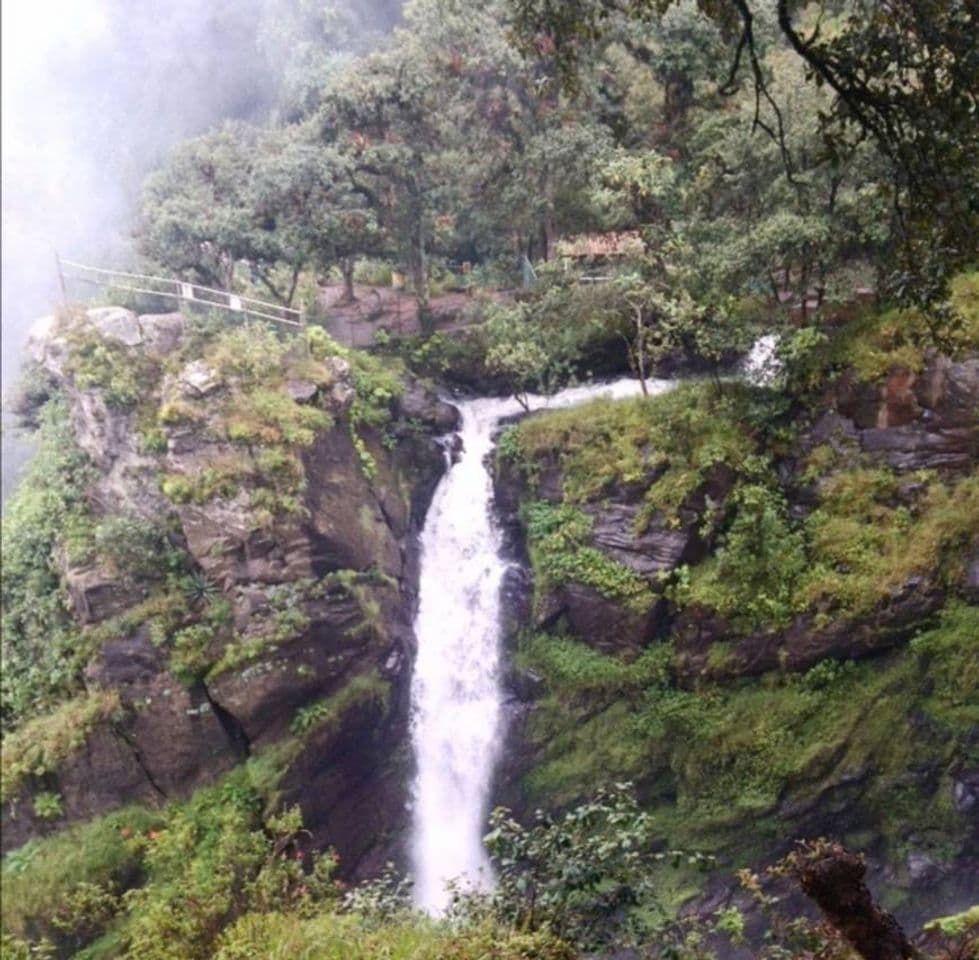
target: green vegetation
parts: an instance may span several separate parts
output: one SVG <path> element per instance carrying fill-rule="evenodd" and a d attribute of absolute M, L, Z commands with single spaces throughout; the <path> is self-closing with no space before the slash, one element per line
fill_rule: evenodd
<path fill-rule="evenodd" d="M 292 734 L 304 737 L 323 732 L 335 732 L 350 711 L 360 707 L 370 706 L 379 708 L 383 714 L 387 712 L 391 685 L 375 671 L 368 674 L 354 677 L 335 695 L 300 708 L 293 719 L 290 729 Z"/>
<path fill-rule="evenodd" d="M 83 825 L 69 827 L 54 837 L 32 841 L 4 858 L 2 870 L 3 887 L 2 920 L 4 932 L 15 937 L 38 941 L 43 937 L 57 941 L 66 938 L 75 949 L 100 935 L 108 918 L 98 910 L 92 916 L 91 895 L 98 890 L 104 896 L 116 898 L 141 879 L 143 857 L 150 833 L 157 833 L 163 822 L 162 814 L 131 806 Z"/>
<path fill-rule="evenodd" d="M 864 308 L 859 315 L 825 338 L 806 355 L 790 362 L 790 369 L 799 382 L 819 386 L 832 374 L 850 369 L 863 382 L 876 383 L 897 368 L 919 373 L 924 369 L 926 352 L 937 347 L 954 359 L 963 359 L 979 349 L 979 272 L 966 270 L 954 276 L 950 281 L 948 299 L 932 310 L 893 308 L 881 311 Z"/>
<path fill-rule="evenodd" d="M 2 759 L 2 785 L 0 789 L 0 803 L 5 803 L 14 797 L 27 779 L 55 772 L 63 761 L 83 744 L 94 727 L 120 710 L 118 692 L 113 690 L 88 694 L 65 702 L 49 713 L 38 716 L 26 722 L 14 732 L 6 735 L 3 740 Z"/>
<path fill-rule="evenodd" d="M 278 586 L 212 583 L 179 546 L 208 506 L 238 511 L 256 550 L 276 523 L 290 533 L 308 517 L 313 469 L 378 497 L 345 517 L 373 548 L 379 519 L 413 465 L 385 455 L 421 427 L 397 418 L 406 367 L 474 387 L 549 392 L 578 378 L 632 368 L 643 387 L 658 370 L 693 369 L 709 377 L 660 395 L 529 417 L 500 436 L 497 466 L 524 481 L 523 521 L 541 616 L 551 590 L 584 585 L 658 628 L 648 646 L 623 636 L 621 657 L 597 651 L 584 638 L 527 631 L 515 662 L 543 692 L 527 723 L 536 761 L 523 786 L 552 813 L 523 828 L 498 812 L 489 840 L 501 877 L 495 898 L 458 897 L 451 923 L 419 918 L 381 886 L 342 899 L 332 856 L 312 857 L 297 812 L 276 810 L 276 785 L 314 736 L 330 737 L 359 715 L 387 715 L 393 691 L 377 670 L 353 676 L 328 698 L 298 706 L 285 738 L 214 785 L 158 814 L 129 809 L 30 843 L 4 860 L 3 956 L 186 960 L 294 956 L 554 960 L 624 946 L 638 932 L 682 960 L 706 960 L 708 932 L 738 942 L 754 925 L 732 908 L 696 925 L 662 923 L 698 885 L 693 862 L 667 877 L 665 849 L 715 850 L 726 868 L 757 861 L 798 831 L 827 827 L 867 844 L 901 883 L 912 851 L 946 862 L 961 852 L 967 826 L 952 800 L 952 777 L 976 764 L 978 607 L 961 602 L 979 528 L 979 476 L 974 469 L 907 473 L 837 439 L 800 452 L 797 441 L 828 404 L 898 389 L 925 372 L 936 350 L 960 360 L 979 352 L 978 194 L 973 13 L 958 4 L 894 0 L 883 14 L 850 1 L 824 6 L 585 0 L 410 0 L 399 30 L 369 53 L 336 4 L 271 4 L 255 24 L 287 75 L 265 125 L 228 124 L 181 145 L 145 185 L 136 238 L 150 265 L 188 280 L 302 307 L 312 324 L 297 336 L 215 315 L 190 320 L 182 345 L 165 359 L 104 337 L 78 312 L 60 317 L 66 387 L 97 392 L 137 432 L 147 475 L 176 509 L 149 525 L 138 514 L 109 516 L 91 466 L 72 441 L 66 402 L 55 396 L 42 415 L 40 454 L 3 520 L 3 797 L 47 832 L 80 807 L 57 775 L 69 757 L 122 714 L 117 690 L 83 692 L 82 673 L 102 647 L 146 630 L 180 683 L 192 686 L 253 663 L 312 633 L 318 600 L 357 601 L 346 638 L 386 638 L 387 597 L 411 598 L 411 582 L 393 584 L 354 570 Z M 407 274 L 422 334 L 398 340 L 383 332 L 376 354 L 341 347 L 321 328 L 328 280 L 370 322 L 386 312 L 353 283 L 387 284 Z M 646 578 L 597 548 L 596 519 L 612 498 L 635 512 L 635 536 L 674 536 L 692 562 Z M 926 594 L 943 607 L 881 637 L 873 659 L 825 659 L 791 674 L 799 631 L 865 630 Z M 82 630 L 71 617 L 66 575 L 106 574 L 133 596 L 126 612 Z M 778 333 L 782 369 L 763 387 L 727 381 L 722 372 L 761 333 Z M 804 923 L 775 928 L 759 957 L 845 956 L 840 943 L 820 944 Z M 435 333 L 434 292 L 448 293 L 467 331 Z M 634 780 L 642 806 L 619 786 L 572 810 L 569 806 L 609 780 Z M 330 430 L 353 464 L 323 464 Z M 301 655 L 283 666 L 287 682 L 312 676 Z M 973 912 L 936 923 L 963 937 Z M 772 904 L 748 874 L 745 886 L 761 910 Z M 200 442 L 200 457 L 179 458 L 186 438 Z M 334 547 L 313 544 L 317 567 Z M 666 635 L 675 614 L 685 633 Z M 201 390 L 184 374 L 193 361 Z"/>
<path fill-rule="evenodd" d="M 818 605 L 823 610 L 828 600 L 842 614 L 866 612 L 914 576 L 941 574 L 951 587 L 959 578 L 965 554 L 979 526 L 979 476 L 974 475 L 947 486 L 935 477 L 919 477 L 923 490 L 909 503 L 901 503 L 898 478 L 892 471 L 859 469 L 831 475 L 824 483 L 818 507 L 806 521 L 805 533 L 809 546 L 809 571 L 797 581 L 800 606 Z"/>
<path fill-rule="evenodd" d="M 69 324 L 67 333 L 69 352 L 66 371 L 79 389 L 99 389 L 108 406 L 123 408 L 136 407 L 159 376 L 159 365 L 153 362 L 140 349 L 127 347 L 116 341 L 104 338 L 84 317 L 71 316 L 61 321 Z"/>
<path fill-rule="evenodd" d="M 739 631 L 779 627 L 806 610 L 839 617 L 867 613 L 913 577 L 937 575 L 954 588 L 979 520 L 979 488 L 973 475 L 948 484 L 934 474 L 917 475 L 912 486 L 890 468 L 840 465 L 831 448 L 813 451 L 806 464 L 806 479 L 818 486 L 818 505 L 802 523 L 790 519 L 775 464 L 788 439 L 778 402 L 733 386 L 720 398 L 708 383 L 685 385 L 661 396 L 616 402 L 599 401 L 580 408 L 532 416 L 502 436 L 497 455 L 517 465 L 534 491 L 541 470 L 559 470 L 564 503 L 556 507 L 529 501 L 524 508 L 528 540 L 539 589 L 569 581 L 590 584 L 608 597 L 642 605 L 652 596 L 642 579 L 589 546 L 591 520 L 576 507 L 626 489 L 641 490 L 640 532 L 655 516 L 669 526 L 696 521 L 699 536 L 719 535 L 719 545 L 709 559 L 693 568 L 677 570 L 668 584 L 669 597 L 682 606 L 694 604 L 718 611 Z"/>
<path fill-rule="evenodd" d="M 517 452 L 517 463 L 532 482 L 541 462 L 556 461 L 560 466 L 564 498 L 569 504 L 597 500 L 620 487 L 642 484 L 646 488 L 644 520 L 660 509 L 675 523 L 679 509 L 719 468 L 750 473 L 760 468 L 752 422 L 756 419 L 751 392 L 732 385 L 727 395 L 719 397 L 705 384 L 687 384 L 655 397 L 620 401 L 600 400 L 569 410 L 532 416 L 518 426 L 516 435 L 503 446 L 501 454 Z"/>
<path fill-rule="evenodd" d="M 67 611 L 68 598 L 53 559 L 62 548 L 75 555 L 90 550 L 94 529 L 83 491 L 94 475 L 88 459 L 78 448 L 71 431 L 67 406 L 62 399 L 49 401 L 41 415 L 38 449 L 25 478 L 6 506 L 3 521 L 2 556 L 2 705 L 4 724 L 15 723 L 78 691 L 78 674 L 85 661 L 85 648 L 76 625 Z"/>
<path fill-rule="evenodd" d="M 547 589 L 566 583 L 581 583 L 592 587 L 605 597 L 618 601 L 637 613 L 646 612 L 652 604 L 653 597 L 646 581 L 632 570 L 595 549 L 585 545 L 593 523 L 587 515 L 570 506 L 556 508 L 544 502 L 529 502 L 523 510 L 531 559 L 538 576 L 537 585 L 539 603 Z"/>
<path fill-rule="evenodd" d="M 875 816 L 890 844 L 901 844 L 910 817 L 921 831 L 953 843 L 965 825 L 951 814 L 941 791 L 929 795 L 903 775 L 926 757 L 939 757 L 944 767 L 976 760 L 968 734 L 979 718 L 979 678 L 973 662 L 979 615 L 975 607 L 951 606 L 938 626 L 921 634 L 909 647 L 878 662 L 852 663 L 822 661 L 805 674 L 727 685 L 705 685 L 696 691 L 677 690 L 669 679 L 668 650 L 648 651 L 628 665 L 567 638 L 536 637 L 522 652 L 521 663 L 544 678 L 548 690 L 534 723 L 534 737 L 543 760 L 526 781 L 534 797 L 563 804 L 580 797 L 583 785 L 612 777 L 638 779 L 649 796 L 656 829 L 676 845 L 722 850 L 736 862 L 758 855 L 772 836 L 790 832 L 792 803 L 812 793 L 814 783 L 833 784 L 846 770 L 869 769 L 874 773 L 863 807 Z M 892 736 L 908 711 L 919 711 L 930 723 L 913 737 Z"/>

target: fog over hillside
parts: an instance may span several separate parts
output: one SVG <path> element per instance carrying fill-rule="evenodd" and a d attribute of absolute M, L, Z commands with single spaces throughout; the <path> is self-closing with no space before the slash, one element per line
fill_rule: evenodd
<path fill-rule="evenodd" d="M 131 257 L 130 224 L 141 181 L 175 143 L 226 118 L 262 119 L 273 107 L 291 42 L 275 32 L 280 24 L 302 22 L 296 15 L 315 8 L 303 0 L 12 0 L 2 6 L 2 137 L 3 193 L 2 375 L 5 394 L 16 376 L 31 321 L 51 311 L 60 296 L 54 254 L 99 265 L 124 266 Z M 351 7 L 349 18 L 358 30 L 373 20 L 380 30 L 391 26 L 400 4 L 377 0 Z M 25 448 L 4 416 L 3 485 L 4 499 L 25 458 Z"/>

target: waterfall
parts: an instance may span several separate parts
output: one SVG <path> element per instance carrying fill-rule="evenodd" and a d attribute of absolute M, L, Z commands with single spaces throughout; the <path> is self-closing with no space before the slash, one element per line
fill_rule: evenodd
<path fill-rule="evenodd" d="M 772 386 L 782 371 L 783 364 L 777 353 L 780 338 L 775 334 L 767 334 L 756 340 L 747 356 L 741 364 L 741 374 L 747 382 L 756 386 Z"/>
<path fill-rule="evenodd" d="M 412 741 L 416 770 L 413 797 L 412 869 L 416 904 L 437 915 L 447 906 L 446 882 L 451 879 L 485 890 L 492 882 L 491 868 L 482 844 L 489 801 L 489 788 L 502 737 L 499 622 L 501 586 L 506 567 L 491 511 L 492 483 L 485 461 L 492 448 L 492 434 L 502 418 L 521 411 L 514 399 L 483 398 L 460 403 L 462 452 L 437 487 L 422 530 L 419 604 L 415 625 L 418 650 L 412 681 Z M 531 409 L 565 407 L 602 396 L 622 397 L 639 394 L 638 380 L 625 379 L 612 383 L 570 388 L 549 398 L 529 397 Z M 662 392 L 671 385 L 669 381 L 646 381 L 650 393 Z"/>

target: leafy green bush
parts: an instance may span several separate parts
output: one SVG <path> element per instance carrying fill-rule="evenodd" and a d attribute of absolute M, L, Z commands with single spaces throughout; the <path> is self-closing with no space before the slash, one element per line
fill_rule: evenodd
<path fill-rule="evenodd" d="M 604 596 L 622 603 L 637 613 L 642 613 L 650 609 L 654 599 L 648 584 L 639 574 L 585 543 L 591 532 L 591 520 L 579 510 L 570 506 L 554 507 L 544 502 L 531 502 L 524 507 L 530 556 L 537 578 L 538 599 L 550 588 L 568 583 L 580 583 L 592 587 Z"/>
<path fill-rule="evenodd" d="M 73 379 L 76 386 L 82 389 L 101 389 L 108 406 L 124 408 L 136 406 L 147 394 L 158 376 L 159 368 L 140 351 L 106 339 L 93 329 L 82 325 L 71 328 L 68 336 L 70 348 L 66 369 Z"/>
<path fill-rule="evenodd" d="M 0 905 L 4 932 L 35 941 L 45 937 L 76 949 L 100 934 L 118 907 L 117 895 L 140 881 L 142 855 L 150 833 L 161 826 L 162 814 L 132 806 L 81 825 L 70 826 L 51 838 L 33 841 L 4 857 L 2 871 L 3 895 Z"/>
<path fill-rule="evenodd" d="M 595 650 L 582 641 L 567 637 L 537 632 L 524 639 L 518 652 L 517 663 L 522 667 L 544 677 L 548 690 L 567 703 L 587 703 L 592 706 L 606 705 L 617 699 L 627 699 L 648 688 L 667 684 L 674 651 L 669 644 L 657 644 L 646 649 L 632 663 L 612 657 Z"/>
<path fill-rule="evenodd" d="M 255 444 L 284 444 L 307 447 L 313 443 L 317 432 L 332 428 L 332 418 L 324 411 L 312 406 L 297 403 L 281 388 L 273 388 L 261 386 L 244 393 L 236 393 L 229 403 L 226 418 L 228 438 L 236 443 Z"/>
<path fill-rule="evenodd" d="M 172 636 L 172 646 L 169 661 L 170 670 L 179 681 L 186 685 L 193 685 L 205 675 L 216 657 L 212 649 L 216 636 L 214 627 L 206 623 L 195 623 L 179 630 Z"/>
<path fill-rule="evenodd" d="M 2 670 L 0 676 L 3 715 L 6 725 L 20 721 L 79 690 L 79 676 L 87 648 L 67 611 L 68 599 L 57 570 L 56 554 L 73 534 L 84 530 L 82 552 L 90 548 L 91 519 L 84 491 L 93 478 L 92 466 L 73 438 L 66 402 L 56 397 L 42 411 L 37 451 L 21 483 L 4 508 L 2 546 Z"/>
<path fill-rule="evenodd" d="M 489 899 L 494 916 L 513 929 L 550 931 L 586 950 L 639 944 L 647 931 L 627 929 L 631 915 L 622 909 L 648 897 L 649 862 L 684 857 L 676 851 L 651 853 L 652 819 L 640 809 L 629 784 L 615 784 L 561 815 L 553 816 L 538 811 L 536 823 L 528 828 L 514 821 L 506 809 L 498 808 L 490 815 L 490 830 L 484 841 L 498 871 L 496 888 Z M 692 855 L 693 864 L 701 859 Z"/>
<path fill-rule="evenodd" d="M 57 820 L 64 814 L 63 800 L 60 794 L 47 791 L 41 791 L 33 795 L 32 799 L 35 816 L 42 820 Z"/>
<path fill-rule="evenodd" d="M 732 389 L 725 398 L 717 398 L 707 383 L 686 384 L 655 397 L 624 400 L 599 400 L 575 408 L 529 417 L 518 426 L 520 458 L 533 481 L 533 464 L 549 458 L 560 459 L 565 502 L 575 503 L 599 498 L 621 485 L 646 484 L 647 520 L 658 509 L 674 520 L 678 509 L 715 469 L 722 465 L 733 471 L 749 472 L 758 470 L 757 441 L 744 414 L 752 392 Z"/>
<path fill-rule="evenodd" d="M 954 586 L 961 574 L 964 553 L 979 525 L 979 476 L 966 477 L 950 488 L 938 479 L 927 478 L 911 509 L 897 502 L 898 476 L 885 468 L 851 470 L 835 474 L 822 484 L 819 503 L 805 523 L 807 563 L 805 574 L 798 578 L 796 605 L 800 608 L 830 605 L 841 614 L 857 614 L 870 609 L 914 576 L 931 575 Z"/>
<path fill-rule="evenodd" d="M 726 504 L 735 512 L 713 556 L 692 570 L 688 588 L 673 591 L 674 599 L 681 604 L 698 603 L 717 611 L 741 629 L 748 630 L 788 623 L 795 611 L 793 602 L 796 585 L 807 568 L 803 538 L 789 523 L 784 496 L 778 491 L 759 484 L 741 484 Z"/>

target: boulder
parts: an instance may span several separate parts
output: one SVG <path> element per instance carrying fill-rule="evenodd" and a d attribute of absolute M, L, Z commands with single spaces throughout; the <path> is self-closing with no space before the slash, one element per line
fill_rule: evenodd
<path fill-rule="evenodd" d="M 192 397 L 203 397 L 212 394 L 223 386 L 223 382 L 218 372 L 203 360 L 199 359 L 189 363 L 184 367 L 179 376 L 179 381 L 185 395 Z"/>
<path fill-rule="evenodd" d="M 182 339 L 186 323 L 185 319 L 182 314 L 175 312 L 163 314 L 148 314 L 139 316 L 139 323 L 144 339 L 144 349 L 147 354 L 159 358 L 163 358 L 167 356 L 178 348 Z"/>
<path fill-rule="evenodd" d="M 420 422 L 442 433 L 447 433 L 457 429 L 459 422 L 459 413 L 456 407 L 440 400 L 434 392 L 417 383 L 412 383 L 406 387 L 398 402 L 399 412 L 402 417 Z"/>
<path fill-rule="evenodd" d="M 134 311 L 119 307 L 90 308 L 86 313 L 90 322 L 104 339 L 115 341 L 129 347 L 136 347 L 143 343 L 143 332 L 138 318 Z"/>
<path fill-rule="evenodd" d="M 615 600 L 609 599 L 590 586 L 573 583 L 561 586 L 553 591 L 538 619 L 538 624 L 543 627 L 554 625 L 559 619 L 564 618 L 569 628 L 590 646 L 605 653 L 614 654 L 637 650 L 651 641 L 662 612 L 660 604 L 655 604 L 650 611 L 639 613 L 631 610 Z"/>
<path fill-rule="evenodd" d="M 954 779 L 952 785 L 952 798 L 955 808 L 959 813 L 972 815 L 979 814 L 979 768 L 961 771 Z"/>
<path fill-rule="evenodd" d="M 979 604 L 979 549 L 967 560 L 963 584 L 963 592 L 966 598 L 970 603 Z"/>
<path fill-rule="evenodd" d="M 669 526 L 661 515 L 655 515 L 640 532 L 635 531 L 641 508 L 638 504 L 613 501 L 603 505 L 589 504 L 584 509 L 593 519 L 592 539 L 593 545 L 615 560 L 644 576 L 651 577 L 662 571 L 671 569 L 677 565 L 692 560 L 702 549 L 697 531 L 698 517 L 691 511 L 684 511 L 683 522 L 677 527 Z"/>
<path fill-rule="evenodd" d="M 123 612 L 126 608 L 143 599 L 143 593 L 126 585 L 118 574 L 102 564 L 93 563 L 82 566 L 64 565 L 63 574 L 72 602 L 74 613 L 80 623 L 87 625 L 97 623 Z"/>
<path fill-rule="evenodd" d="M 973 428 L 963 427 L 933 430 L 918 422 L 898 427 L 863 429 L 860 438 L 862 450 L 875 459 L 903 472 L 925 469 L 936 470 L 969 470 L 979 456 L 979 431 Z"/>
<path fill-rule="evenodd" d="M 908 854 L 906 860 L 906 866 L 909 886 L 914 889 L 923 889 L 935 886 L 943 879 L 947 871 L 947 867 L 929 854 L 913 851 Z"/>
<path fill-rule="evenodd" d="M 298 403 L 308 403 L 314 399 L 317 393 L 318 389 L 317 385 L 311 381 L 299 379 L 290 379 L 286 381 L 286 389 L 292 400 Z"/>
<path fill-rule="evenodd" d="M 678 679 L 683 686 L 693 687 L 699 679 L 728 680 L 736 677 L 758 675 L 778 668 L 800 673 L 826 657 L 858 659 L 884 651 L 908 639 L 918 627 L 940 608 L 944 600 L 944 592 L 929 580 L 916 576 L 894 592 L 887 602 L 861 618 L 832 620 L 824 624 L 809 613 L 798 617 L 785 629 L 740 635 L 721 619 L 694 606 L 679 613 L 673 626 L 676 639 Z M 721 640 L 730 642 L 732 655 L 719 664 L 711 663 L 710 647 Z"/>
<path fill-rule="evenodd" d="M 240 724 L 249 742 L 255 746 L 273 742 L 287 734 L 298 708 L 328 697 L 341 688 L 352 676 L 369 671 L 387 660 L 393 649 L 391 643 L 366 624 L 360 605 L 352 596 L 342 595 L 302 605 L 310 623 L 301 636 L 271 647 L 262 656 L 207 680 L 210 697 Z M 240 639 L 246 643 L 249 636 L 247 628 Z"/>

